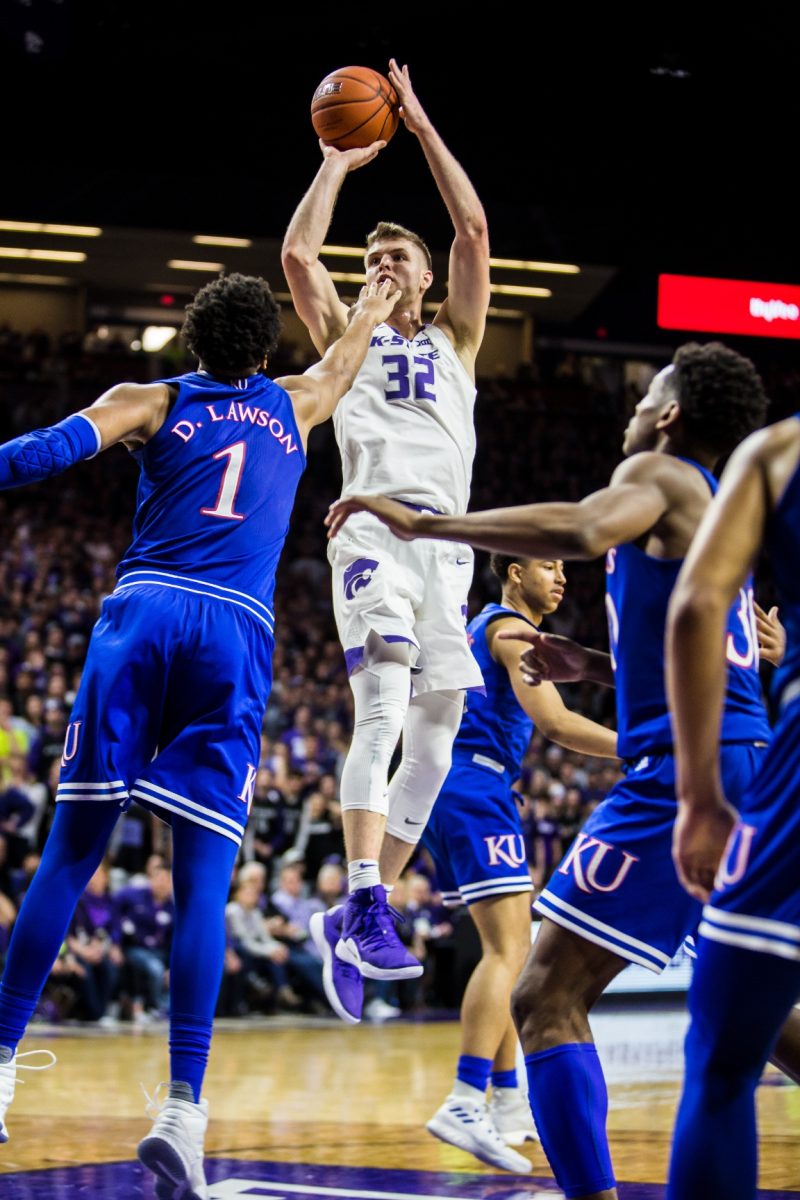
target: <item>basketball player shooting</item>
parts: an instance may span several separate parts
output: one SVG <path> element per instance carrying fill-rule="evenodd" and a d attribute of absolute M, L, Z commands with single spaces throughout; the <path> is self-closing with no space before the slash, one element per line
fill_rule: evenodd
<path fill-rule="evenodd" d="M 467 546 L 400 545 L 371 514 L 363 514 L 331 548 L 334 608 L 355 702 L 354 735 L 342 777 L 341 792 L 350 894 L 342 909 L 319 916 L 311 930 L 323 956 L 326 993 L 339 1016 L 353 1024 L 361 1018 L 364 978 L 393 979 L 418 976 L 423 970 L 399 940 L 386 894 L 408 861 L 450 767 L 452 744 L 462 716 L 464 690 L 483 685 L 465 635 L 466 605 L 474 555 Z M 475 444 L 473 424 L 475 358 L 483 336 L 489 296 L 489 244 L 484 210 L 466 174 L 439 136 L 413 91 L 408 69 L 390 60 L 390 79 L 401 102 L 400 117 L 418 141 L 455 228 L 449 263 L 448 294 L 430 325 L 422 320 L 422 304 L 433 279 L 430 252 L 421 237 L 400 225 L 381 221 L 368 237 L 365 256 L 366 280 L 387 281 L 402 293 L 392 313 L 375 331 L 365 363 L 339 407 L 334 426 L 342 457 L 343 495 L 378 490 L 416 509 L 453 515 L 466 512 Z M 319 351 L 336 341 L 346 326 L 347 310 L 319 256 L 340 190 L 348 173 L 373 160 L 385 143 L 341 152 L 323 145 L 323 163 L 292 219 L 283 244 L 283 263 L 296 309 Z M 389 786 L 388 765 L 402 731 L 403 758 Z"/>

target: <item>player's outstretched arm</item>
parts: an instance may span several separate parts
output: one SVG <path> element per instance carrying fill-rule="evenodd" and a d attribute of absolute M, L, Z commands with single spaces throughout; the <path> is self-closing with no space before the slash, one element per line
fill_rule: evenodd
<path fill-rule="evenodd" d="M 517 647 L 524 684 L 536 688 L 543 683 L 593 682 L 602 686 L 614 687 L 615 683 L 611 658 L 607 653 L 586 647 L 564 636 L 541 632 L 529 626 L 525 625 L 512 629 L 498 631 L 498 639 L 528 643 L 528 649 L 521 653 Z"/>
<path fill-rule="evenodd" d="M 320 362 L 315 364 L 302 375 L 275 379 L 276 383 L 287 391 L 291 397 L 298 426 L 304 445 L 311 428 L 329 418 L 343 395 L 350 389 L 366 355 L 374 328 L 388 317 L 400 297 L 400 292 L 387 280 L 379 285 L 374 283 L 362 288 L 359 299 L 349 312 L 348 324 L 341 336 L 329 348 Z"/>
<path fill-rule="evenodd" d="M 282 263 L 297 314 L 308 329 L 316 349 L 321 354 L 340 336 L 346 327 L 348 310 L 339 298 L 332 278 L 318 257 L 329 228 L 338 194 L 347 174 L 372 160 L 387 143 L 377 142 L 368 147 L 339 151 L 320 142 L 323 155 L 323 161 L 312 184 L 293 215 L 285 236 L 282 249 Z"/>
<path fill-rule="evenodd" d="M 401 539 L 410 540 L 421 537 L 464 542 L 476 547 L 505 554 L 522 554 L 528 557 L 592 560 L 616 545 L 637 540 L 653 528 L 671 505 L 671 487 L 675 474 L 675 461 L 665 455 L 651 453 L 634 455 L 617 469 L 610 485 L 577 503 L 543 503 L 450 516 L 416 512 L 383 496 L 346 496 L 332 504 L 325 522 L 333 538 L 351 514 L 361 511 L 372 512 Z"/>
<path fill-rule="evenodd" d="M 772 430 L 752 435 L 734 454 L 725 472 L 719 492 L 703 517 L 675 586 L 668 611 L 666 642 L 666 681 L 674 732 L 679 810 L 673 840 L 673 855 L 680 880 L 689 892 L 700 900 L 707 899 L 736 814 L 724 799 L 719 768 L 719 738 L 726 682 L 725 635 L 728 612 L 757 555 L 768 511 L 768 491 L 762 456 Z"/>
<path fill-rule="evenodd" d="M 489 298 L 489 246 L 487 222 L 482 204 L 466 172 L 446 146 L 415 95 L 407 66 L 400 67 L 394 58 L 389 63 L 389 78 L 400 98 L 401 116 L 407 129 L 417 137 L 455 229 L 455 238 L 451 249 L 449 266 L 448 297 L 433 322 L 445 330 L 465 363 L 471 370 L 483 337 Z"/>
<path fill-rule="evenodd" d="M 75 463 L 92 457 L 120 441 L 145 442 L 156 432 L 165 418 L 169 404 L 169 391 L 165 384 L 138 385 L 121 383 L 104 394 L 94 404 L 54 425 L 21 436 L 0 446 L 0 489 L 9 488 L 40 480 L 60 473 Z"/>
<path fill-rule="evenodd" d="M 511 639 L 522 637 L 533 631 L 527 623 L 513 618 L 502 622 L 502 628 L 498 627 L 491 644 L 492 655 L 507 670 L 517 701 L 545 737 L 571 750 L 593 756 L 615 758 L 617 754 L 617 738 L 615 732 L 567 708 L 553 683 L 544 681 L 536 690 L 527 685 L 518 649 Z"/>

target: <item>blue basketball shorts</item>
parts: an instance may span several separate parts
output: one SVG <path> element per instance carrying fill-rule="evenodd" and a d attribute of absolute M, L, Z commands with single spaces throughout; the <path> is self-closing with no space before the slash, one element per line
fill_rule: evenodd
<path fill-rule="evenodd" d="M 732 946 L 800 962 L 800 700 L 795 700 L 784 710 L 762 768 L 742 802 L 740 822 L 732 833 L 710 903 L 704 908 L 699 933 L 703 937 Z"/>
<path fill-rule="evenodd" d="M 636 762 L 589 818 L 534 905 L 537 913 L 630 961 L 659 973 L 666 967 L 685 940 L 696 932 L 701 916 L 701 906 L 680 886 L 671 857 L 672 835 L 676 813 L 674 757 L 669 753 L 645 756 Z M 723 786 L 728 800 L 738 808 L 745 792 L 764 759 L 766 750 L 747 743 L 722 746 L 721 759 Z"/>
<path fill-rule="evenodd" d="M 213 830 L 240 844 L 252 801 L 259 758 L 262 721 L 270 689 L 273 638 L 265 624 L 236 602 L 225 602 L 224 591 L 203 594 L 144 583 L 117 591 L 105 600 L 93 634 L 65 740 L 56 800 L 113 803 L 125 810 L 133 800 L 169 822 L 177 815 Z"/>
<path fill-rule="evenodd" d="M 512 793 L 510 773 L 498 763 L 495 768 L 475 763 L 471 757 L 456 754 L 449 773 L 435 803 L 421 842 L 433 858 L 444 903 L 451 907 L 505 894 L 533 891 L 527 865 L 525 845 L 518 809 Z"/>

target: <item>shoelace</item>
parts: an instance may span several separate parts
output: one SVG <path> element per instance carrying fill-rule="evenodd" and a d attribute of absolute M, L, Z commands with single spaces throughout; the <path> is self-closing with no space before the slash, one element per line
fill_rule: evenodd
<path fill-rule="evenodd" d="M 11 1060 L 18 1070 L 39 1071 L 50 1069 L 56 1064 L 57 1058 L 52 1051 L 45 1049 L 39 1049 L 17 1054 L 15 1060 Z M 43 1054 L 49 1057 L 49 1061 L 38 1066 L 20 1061 Z M 25 1084 L 26 1080 L 18 1078 L 16 1082 Z M 0 1064 L 1 1065 L 12 1065 L 10 1064 Z"/>
<path fill-rule="evenodd" d="M 396 924 L 405 924 L 405 919 L 404 915 L 386 901 L 376 900 L 369 907 L 368 912 L 375 915 L 383 933 L 387 935 L 391 934 L 397 936 Z M 384 914 L 391 917 L 393 923 L 384 927 L 381 923 L 381 916 L 385 919 Z"/>
<path fill-rule="evenodd" d="M 155 1120 L 160 1114 L 168 1097 L 169 1087 L 169 1082 L 163 1081 L 158 1084 L 152 1097 L 150 1096 L 142 1082 L 140 1082 L 140 1087 L 147 1103 L 145 1110 L 147 1116 Z M 161 1096 L 162 1089 L 167 1089 L 167 1096 Z"/>
<path fill-rule="evenodd" d="M 496 1147 L 505 1151 L 507 1147 L 495 1125 L 492 1119 L 488 1105 L 484 1104 L 475 1106 L 476 1112 L 475 1120 L 477 1125 L 482 1129 L 484 1133 L 496 1146 Z"/>

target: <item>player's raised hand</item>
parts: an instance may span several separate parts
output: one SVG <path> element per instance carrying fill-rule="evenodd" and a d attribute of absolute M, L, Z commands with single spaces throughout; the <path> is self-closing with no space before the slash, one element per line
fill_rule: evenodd
<path fill-rule="evenodd" d="M 384 322 L 392 312 L 402 295 L 401 290 L 396 288 L 392 281 L 388 279 L 379 284 L 374 282 L 362 287 L 358 301 L 348 310 L 348 324 L 355 316 L 365 313 L 371 318 L 374 326 Z"/>
<path fill-rule="evenodd" d="M 761 658 L 775 666 L 780 666 L 786 651 L 786 631 L 779 619 L 777 606 L 773 606 L 767 614 L 756 602 L 754 608 L 759 651 Z"/>
<path fill-rule="evenodd" d="M 328 539 L 334 538 L 350 516 L 358 512 L 369 512 L 376 516 L 401 540 L 410 540 L 423 535 L 417 532 L 420 514 L 402 503 L 379 495 L 369 496 L 345 496 L 333 503 L 330 507 L 324 523 L 328 528 Z"/>
<path fill-rule="evenodd" d="M 702 807 L 691 806 L 679 799 L 677 816 L 673 830 L 672 856 L 680 883 L 691 896 L 705 904 L 714 888 L 714 882 L 731 833 L 737 822 L 737 814 L 717 789 L 717 793 Z"/>
<path fill-rule="evenodd" d="M 563 683 L 581 681 L 585 676 L 589 653 L 586 648 L 566 637 L 559 635 L 541 633 L 532 627 L 523 631 L 499 631 L 497 635 L 499 639 L 524 641 L 529 643 L 529 648 L 521 654 L 522 677 L 525 683 L 534 687 L 543 682 Z"/>
<path fill-rule="evenodd" d="M 393 57 L 389 62 L 389 79 L 396 91 L 401 105 L 399 112 L 401 118 L 410 132 L 416 134 L 420 132 L 423 127 L 429 123 L 428 117 L 413 90 L 407 64 L 401 68 Z"/>
<path fill-rule="evenodd" d="M 325 160 L 335 164 L 348 173 L 361 167 L 372 161 L 388 143 L 382 140 L 377 141 L 366 147 L 358 147 L 347 150 L 339 150 L 332 146 L 327 145 L 320 139 L 320 146 Z"/>

